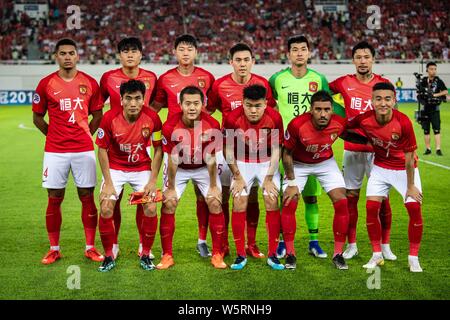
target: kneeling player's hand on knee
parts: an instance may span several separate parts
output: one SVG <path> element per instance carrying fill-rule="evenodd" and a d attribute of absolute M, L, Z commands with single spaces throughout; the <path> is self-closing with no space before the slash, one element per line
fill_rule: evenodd
<path fill-rule="evenodd" d="M 146 185 L 145 186 L 143 192 L 144 196 L 148 196 L 152 202 L 154 202 L 157 194 L 157 188 L 155 183 L 152 183 L 150 182 Z"/>
<path fill-rule="evenodd" d="M 177 190 L 168 188 L 168 189 L 165 190 L 163 194 L 163 203 L 167 203 L 167 202 L 172 200 L 176 201 L 178 200 L 176 191 Z"/>
<path fill-rule="evenodd" d="M 278 197 L 279 191 L 272 179 L 270 179 L 266 178 L 263 183 L 262 188 L 267 194 L 271 199 L 275 199 Z"/>
<path fill-rule="evenodd" d="M 284 205 L 287 206 L 288 206 L 291 201 L 292 200 L 297 197 L 298 197 L 299 193 L 299 190 L 297 186 L 288 186 L 285 191 L 284 194 Z"/>
<path fill-rule="evenodd" d="M 405 197 L 405 200 L 407 200 L 409 196 L 410 197 L 416 201 L 422 204 L 423 196 L 422 194 L 417 187 L 413 185 L 413 186 L 408 187 Z"/>
<path fill-rule="evenodd" d="M 214 187 L 210 187 L 207 194 L 207 198 L 210 199 L 215 199 L 221 203 L 222 203 L 222 193 L 219 187 L 215 186 Z"/>
<path fill-rule="evenodd" d="M 247 191 L 247 186 L 243 178 L 239 174 L 239 176 L 233 179 L 232 185 L 230 189 L 230 193 L 231 193 L 233 197 L 237 197 L 241 195 L 241 194 L 244 189 Z"/>
<path fill-rule="evenodd" d="M 104 200 L 117 200 L 117 194 L 113 185 L 105 183 L 101 191 L 100 196 L 100 202 Z"/>

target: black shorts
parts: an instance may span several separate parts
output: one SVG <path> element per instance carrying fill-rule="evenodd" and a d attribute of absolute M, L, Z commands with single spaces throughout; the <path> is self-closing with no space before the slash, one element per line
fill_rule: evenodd
<path fill-rule="evenodd" d="M 425 113 L 427 117 L 423 120 L 421 122 L 422 129 L 424 130 L 424 134 L 426 135 L 430 134 L 430 124 L 431 124 L 434 134 L 439 134 L 440 132 L 440 111 L 434 111 Z"/>

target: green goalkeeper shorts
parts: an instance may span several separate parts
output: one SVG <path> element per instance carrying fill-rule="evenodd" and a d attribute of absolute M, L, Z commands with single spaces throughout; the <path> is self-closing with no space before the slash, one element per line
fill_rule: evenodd
<path fill-rule="evenodd" d="M 302 197 L 316 196 L 316 197 L 321 195 L 322 193 L 322 189 L 320 184 L 316 177 L 312 176 L 309 176 L 306 184 L 302 193 Z M 281 180 L 281 185 L 283 184 L 284 174 L 284 169 L 281 159 L 280 162 L 279 169 L 282 182 Z"/>

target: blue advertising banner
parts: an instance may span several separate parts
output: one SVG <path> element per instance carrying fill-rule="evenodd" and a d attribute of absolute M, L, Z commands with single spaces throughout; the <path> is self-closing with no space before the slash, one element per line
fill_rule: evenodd
<path fill-rule="evenodd" d="M 25 105 L 31 105 L 32 103 L 33 96 L 34 92 L 34 90 L 14 90 L 8 91 L 0 90 L 0 106 L 4 106 Z"/>

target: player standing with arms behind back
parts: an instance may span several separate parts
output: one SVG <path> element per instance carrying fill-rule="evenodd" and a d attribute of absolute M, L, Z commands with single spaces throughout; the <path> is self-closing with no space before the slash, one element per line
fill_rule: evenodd
<path fill-rule="evenodd" d="M 94 248 L 98 214 L 93 195 L 96 182 L 96 163 L 92 135 L 97 129 L 102 117 L 102 106 L 98 84 L 93 78 L 82 72 L 77 70 L 76 66 L 79 59 L 76 43 L 70 39 L 62 39 L 57 42 L 55 49 L 55 58 L 60 70 L 49 75 L 40 81 L 33 99 L 33 121 L 36 126 L 46 137 L 43 167 L 42 186 L 48 190 L 48 204 L 46 212 L 46 223 L 48 235 L 50 242 L 50 250 L 42 260 L 42 264 L 50 264 L 61 258 L 59 242 L 62 219 L 61 208 L 69 173 L 71 170 L 76 185 L 79 198 L 82 204 L 82 220 L 84 227 L 86 239 L 86 245 L 85 256 L 94 261 L 103 261 L 103 256 Z M 48 111 L 49 123 L 43 118 Z M 92 119 L 89 123 L 88 116 L 92 114 Z"/>

